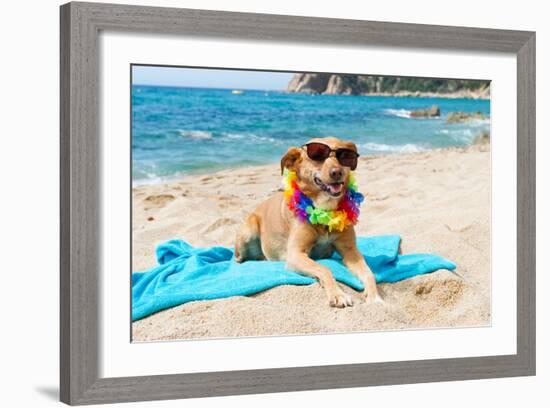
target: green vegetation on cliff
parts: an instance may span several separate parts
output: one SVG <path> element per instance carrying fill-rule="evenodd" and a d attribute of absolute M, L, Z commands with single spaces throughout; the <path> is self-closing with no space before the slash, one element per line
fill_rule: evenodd
<path fill-rule="evenodd" d="M 448 79 L 437 79 L 406 77 L 375 76 L 361 75 L 319 74 L 296 74 L 290 82 L 287 89 L 290 92 L 321 94 L 342 94 L 353 95 L 376 94 L 434 94 L 484 98 L 489 98 L 489 81 Z"/>

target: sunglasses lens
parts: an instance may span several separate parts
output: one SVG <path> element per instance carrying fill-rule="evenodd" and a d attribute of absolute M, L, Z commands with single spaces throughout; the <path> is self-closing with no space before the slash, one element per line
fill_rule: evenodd
<path fill-rule="evenodd" d="M 355 151 L 347 149 L 339 149 L 336 154 L 338 160 L 340 164 L 344 166 L 349 167 L 353 170 L 357 167 L 357 163 L 358 155 Z"/>
<path fill-rule="evenodd" d="M 307 153 L 309 158 L 316 161 L 321 161 L 326 159 L 330 154 L 330 147 L 326 145 L 319 143 L 311 143 L 307 145 Z"/>

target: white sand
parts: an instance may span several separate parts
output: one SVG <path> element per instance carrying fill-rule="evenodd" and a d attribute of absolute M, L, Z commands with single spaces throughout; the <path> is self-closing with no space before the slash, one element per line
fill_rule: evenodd
<path fill-rule="evenodd" d="M 429 252 L 438 254 L 453 260 L 462 279 L 447 271 L 441 271 L 392 284 L 378 285 L 386 304 L 366 304 L 360 294 L 345 286 L 344 290 L 353 295 L 355 304 L 352 308 L 336 309 L 329 307 L 323 290 L 316 284 L 309 286 L 282 286 L 251 296 L 189 303 L 163 311 L 133 323 L 133 340 L 140 341 L 210 337 L 249 336 L 360 331 L 431 327 L 477 326 L 490 324 L 490 153 L 487 145 L 361 159 L 356 174 L 360 189 L 367 197 L 357 229 L 358 235 L 401 234 L 403 253 Z M 237 227 L 256 204 L 280 188 L 280 177 L 278 164 L 258 167 L 229 170 L 166 184 L 140 186 L 133 189 L 133 270 L 140 271 L 155 265 L 154 250 L 157 244 L 169 239 L 181 238 L 197 246 L 221 245 L 232 246 Z"/>

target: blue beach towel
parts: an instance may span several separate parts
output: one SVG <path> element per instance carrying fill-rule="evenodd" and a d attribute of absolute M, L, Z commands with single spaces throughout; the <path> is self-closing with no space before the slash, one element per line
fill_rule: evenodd
<path fill-rule="evenodd" d="M 158 246 L 156 253 L 159 265 L 145 272 L 132 273 L 132 320 L 135 321 L 162 310 L 192 301 L 214 299 L 254 294 L 281 285 L 308 285 L 314 283 L 315 279 L 287 270 L 284 262 L 264 261 L 249 261 L 239 264 L 233 260 L 233 250 L 223 247 L 195 248 L 181 240 L 172 240 Z M 357 238 L 357 245 L 375 275 L 377 282 L 395 282 L 418 275 L 432 272 L 441 269 L 455 270 L 456 264 L 437 255 L 423 254 L 398 255 L 400 239 L 398 235 Z M 336 254 L 331 258 L 317 261 L 330 268 L 337 280 L 359 291 L 363 289 L 363 285 L 342 263 L 340 255 Z"/>

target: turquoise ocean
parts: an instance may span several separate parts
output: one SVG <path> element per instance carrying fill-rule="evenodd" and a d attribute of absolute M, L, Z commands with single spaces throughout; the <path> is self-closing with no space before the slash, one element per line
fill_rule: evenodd
<path fill-rule="evenodd" d="M 417 152 L 437 148 L 469 145 L 477 135 L 490 129 L 490 120 L 482 120 L 453 124 L 446 124 L 446 114 L 457 111 L 490 113 L 490 100 L 404 97 L 318 95 L 294 94 L 276 91 L 260 91 L 246 90 L 241 93 L 233 93 L 231 89 L 206 89 L 133 85 L 132 90 L 132 175 L 134 184 L 152 183 L 229 168 L 278 162 L 288 147 L 301 145 L 312 137 L 334 136 L 355 142 L 362 156 L 408 152 Z M 410 119 L 411 110 L 428 108 L 435 103 L 441 108 L 441 118 Z"/>

